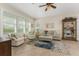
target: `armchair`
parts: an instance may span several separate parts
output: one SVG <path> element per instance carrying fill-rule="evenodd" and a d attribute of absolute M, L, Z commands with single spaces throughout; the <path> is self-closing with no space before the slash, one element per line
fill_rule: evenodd
<path fill-rule="evenodd" d="M 16 37 L 16 35 L 15 34 L 11 34 L 10 36 L 9 34 L 9 38 L 10 38 L 12 42 L 12 46 L 18 46 L 24 43 L 24 37 Z"/>

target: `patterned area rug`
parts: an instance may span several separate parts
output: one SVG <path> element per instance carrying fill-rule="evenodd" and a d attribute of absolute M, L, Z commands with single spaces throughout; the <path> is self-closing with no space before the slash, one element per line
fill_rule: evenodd
<path fill-rule="evenodd" d="M 64 44 L 61 42 L 53 41 L 55 42 L 53 42 L 55 46 L 54 45 L 54 49 L 52 49 L 52 51 L 53 55 L 64 56 L 69 56 L 70 54 Z"/>

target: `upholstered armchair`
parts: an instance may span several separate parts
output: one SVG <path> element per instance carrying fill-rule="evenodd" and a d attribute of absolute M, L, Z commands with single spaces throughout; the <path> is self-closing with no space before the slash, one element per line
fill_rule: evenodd
<path fill-rule="evenodd" d="M 18 37 L 14 34 L 10 34 L 12 35 L 9 35 L 9 39 L 10 38 L 12 42 L 12 46 L 18 46 L 24 43 L 24 37 Z"/>

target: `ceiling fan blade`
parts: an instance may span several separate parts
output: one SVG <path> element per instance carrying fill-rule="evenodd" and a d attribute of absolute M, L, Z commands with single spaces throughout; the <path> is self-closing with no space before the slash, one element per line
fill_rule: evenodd
<path fill-rule="evenodd" d="M 47 11 L 49 9 L 47 8 L 44 10 Z"/>
<path fill-rule="evenodd" d="M 52 8 L 56 8 L 56 6 L 52 5 L 51 6 Z"/>
<path fill-rule="evenodd" d="M 38 7 L 42 7 L 47 5 L 41 5 Z"/>

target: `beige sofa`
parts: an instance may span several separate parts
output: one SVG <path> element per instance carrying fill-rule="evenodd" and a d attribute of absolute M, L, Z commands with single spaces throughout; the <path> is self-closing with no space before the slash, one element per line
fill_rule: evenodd
<path fill-rule="evenodd" d="M 48 41 L 57 40 L 61 40 L 59 32 L 56 30 L 49 30 L 47 35 L 45 35 L 44 31 L 41 32 L 39 38 L 44 38 L 44 40 L 50 40 Z"/>

